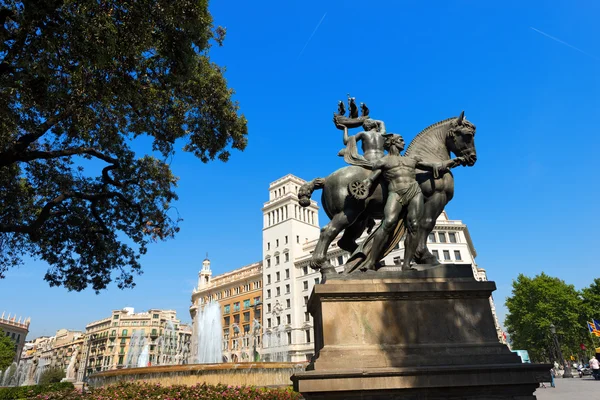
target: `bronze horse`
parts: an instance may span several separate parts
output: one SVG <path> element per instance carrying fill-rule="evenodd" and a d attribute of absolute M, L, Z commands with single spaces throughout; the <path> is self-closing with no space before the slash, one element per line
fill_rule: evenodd
<path fill-rule="evenodd" d="M 350 183 L 367 178 L 372 171 L 358 166 L 347 166 L 336 171 L 325 178 L 317 178 L 305 184 L 299 189 L 298 196 L 300 205 L 306 207 L 310 204 L 311 193 L 318 188 L 323 190 L 321 201 L 324 209 L 331 221 L 322 228 L 318 242 L 312 256 L 310 266 L 315 269 L 330 267 L 327 256 L 327 251 L 331 243 L 340 232 L 345 231 L 337 245 L 352 254 L 358 246 L 356 241 L 373 220 L 382 218 L 386 188 L 379 183 L 372 189 L 370 195 L 365 200 L 358 200 L 350 195 L 348 187 Z M 473 166 L 477 160 L 474 138 L 476 129 L 474 125 L 465 119 L 463 111 L 460 116 L 444 120 L 427 127 L 414 138 L 404 155 L 430 162 L 442 162 L 450 159 L 450 152 L 463 159 L 462 166 Z M 417 170 L 416 177 L 425 198 L 423 218 L 419 226 L 417 251 L 415 259 L 418 264 L 438 264 L 437 259 L 429 251 L 426 244 L 428 235 L 434 228 L 437 218 L 454 195 L 454 179 L 452 173 L 448 171 L 435 178 L 430 171 Z"/>

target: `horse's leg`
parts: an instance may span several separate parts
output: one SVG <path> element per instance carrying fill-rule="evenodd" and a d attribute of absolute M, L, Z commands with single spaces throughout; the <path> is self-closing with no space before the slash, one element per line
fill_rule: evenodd
<path fill-rule="evenodd" d="M 312 256 L 312 258 L 309 264 L 311 268 L 318 270 L 327 266 L 328 262 L 327 255 L 327 251 L 331 243 L 340 232 L 352 224 L 356 218 L 353 213 L 346 213 L 343 211 L 334 216 L 330 222 L 321 229 L 320 236 Z"/>
<path fill-rule="evenodd" d="M 427 240 L 428 236 L 434 228 L 436 223 L 437 218 L 441 213 L 447 203 L 447 196 L 445 192 L 441 191 L 436 191 L 427 201 L 424 205 L 420 226 L 418 233 L 418 244 L 416 252 L 416 259 L 418 264 L 439 264 L 437 258 L 427 249 Z"/>
<path fill-rule="evenodd" d="M 351 225 L 345 229 L 341 239 L 337 243 L 340 248 L 352 254 L 356 249 L 359 245 L 355 242 L 362 234 L 366 228 L 369 218 L 364 216 L 364 214 L 359 218 Z"/>

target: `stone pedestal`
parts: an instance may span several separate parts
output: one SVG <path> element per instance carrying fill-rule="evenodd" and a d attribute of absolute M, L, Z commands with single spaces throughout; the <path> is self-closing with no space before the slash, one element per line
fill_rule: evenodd
<path fill-rule="evenodd" d="M 467 400 L 532 400 L 539 381 L 549 379 L 550 364 L 522 364 L 520 357 L 498 341 L 489 299 L 495 288 L 495 282 L 474 280 L 471 265 L 444 265 L 438 267 L 405 272 L 393 270 L 363 273 L 347 276 L 330 276 L 324 284 L 316 285 L 309 302 L 309 310 L 314 317 L 315 331 L 315 357 L 305 372 L 295 374 L 292 378 L 294 389 L 302 393 L 306 399 L 399 399 L 422 400 L 454 399 Z"/>

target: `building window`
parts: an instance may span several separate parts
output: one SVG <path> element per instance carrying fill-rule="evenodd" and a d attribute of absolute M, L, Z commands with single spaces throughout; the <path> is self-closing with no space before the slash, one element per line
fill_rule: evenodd
<path fill-rule="evenodd" d="M 234 322 L 235 324 L 239 324 L 240 320 L 240 316 L 241 315 L 238 314 L 234 315 Z M 234 330 L 236 329 L 234 326 Z M 238 332 L 233 332 L 236 333 Z"/>
<path fill-rule="evenodd" d="M 246 309 L 250 308 L 250 304 L 251 300 L 250 299 L 246 299 L 245 301 L 244 299 L 244 309 Z"/>
<path fill-rule="evenodd" d="M 399 256 L 393 258 L 393 263 L 396 265 L 398 265 L 402 263 L 401 257 Z"/>
<path fill-rule="evenodd" d="M 311 342 L 311 338 L 310 331 L 308 328 L 307 330 L 305 330 L 306 343 L 310 343 Z"/>
<path fill-rule="evenodd" d="M 276 247 L 279 247 L 279 239 L 276 239 Z"/>
<path fill-rule="evenodd" d="M 269 273 L 267 276 L 267 284 L 271 284 L 271 276 Z"/>
<path fill-rule="evenodd" d="M 291 324 L 291 314 L 287 314 L 286 316 L 286 320 L 287 324 Z"/>
<path fill-rule="evenodd" d="M 436 241 L 435 233 L 431 232 L 428 236 L 428 241 L 431 243 L 435 243 Z"/>
<path fill-rule="evenodd" d="M 280 258 L 279 256 L 275 256 L 275 265 L 279 265 L 280 263 Z"/>
<path fill-rule="evenodd" d="M 444 232 L 439 232 L 438 234 L 440 244 L 441 243 L 446 243 L 446 236 Z"/>
<path fill-rule="evenodd" d="M 450 260 L 450 252 L 447 250 L 443 250 L 444 260 L 446 261 Z"/>
<path fill-rule="evenodd" d="M 297 234 L 296 239 L 297 243 L 300 244 L 300 239 L 298 235 Z"/>
<path fill-rule="evenodd" d="M 287 283 L 285 288 L 286 290 L 286 294 L 289 294 L 290 292 L 290 285 L 288 284 Z"/>
<path fill-rule="evenodd" d="M 303 288 L 304 290 L 308 290 L 308 281 L 304 281 L 303 284 Z"/>
<path fill-rule="evenodd" d="M 337 259 L 338 265 L 343 265 L 344 263 L 343 256 L 338 256 Z"/>
<path fill-rule="evenodd" d="M 250 312 L 244 312 L 243 315 L 243 322 L 250 322 Z"/>
<path fill-rule="evenodd" d="M 315 284 L 319 284 L 320 278 L 315 278 L 314 280 Z"/>
<path fill-rule="evenodd" d="M 285 278 L 288 279 L 290 278 L 290 271 L 291 270 L 287 269 L 285 271 Z"/>
<path fill-rule="evenodd" d="M 288 344 L 292 344 L 292 337 L 291 332 L 287 332 L 287 334 Z"/>
<path fill-rule="evenodd" d="M 235 302 L 234 305 L 234 312 L 236 312 L 240 311 L 240 302 Z"/>
<path fill-rule="evenodd" d="M 284 255 L 285 259 L 285 262 L 289 262 L 289 253 L 285 253 Z"/>
<path fill-rule="evenodd" d="M 276 290 L 276 296 L 280 296 L 280 287 L 277 287 Z"/>
<path fill-rule="evenodd" d="M 224 314 L 229 314 L 230 312 L 230 305 L 228 304 L 229 305 L 225 305 L 224 308 Z"/>
<path fill-rule="evenodd" d="M 449 234 L 449 239 L 450 243 L 457 243 L 457 240 L 456 233 L 449 233 L 448 236 Z"/>
<path fill-rule="evenodd" d="M 267 289 L 267 298 L 271 298 L 271 290 L 269 289 Z"/>
<path fill-rule="evenodd" d="M 267 245 L 267 251 L 271 250 L 270 249 L 270 242 L 268 242 Z"/>
<path fill-rule="evenodd" d="M 159 318 L 159 314 L 153 314 L 153 318 L 156 319 L 158 319 Z"/>
<path fill-rule="evenodd" d="M 267 267 L 270 267 L 271 266 L 271 262 L 270 258 L 266 260 L 267 262 Z"/>
<path fill-rule="evenodd" d="M 224 316 L 224 326 L 226 326 L 226 327 L 230 325 L 230 316 L 226 316 L 225 318 Z M 153 333 L 154 335 L 154 331 L 153 329 Z"/>
<path fill-rule="evenodd" d="M 267 305 L 267 313 L 270 313 L 271 311 L 271 305 L 269 302 Z"/>
<path fill-rule="evenodd" d="M 285 239 L 285 244 L 288 244 L 288 237 L 286 234 Z"/>
<path fill-rule="evenodd" d="M 303 268 L 303 274 L 306 275 L 308 274 L 308 267 L 306 266 L 304 267 Z"/>
<path fill-rule="evenodd" d="M 115 320 L 119 319 L 119 315 L 114 315 L 113 318 Z"/>
<path fill-rule="evenodd" d="M 281 317 L 279 316 L 275 317 L 277 318 L 277 326 L 281 325 Z"/>
<path fill-rule="evenodd" d="M 436 258 L 438 261 L 439 259 L 439 254 L 438 250 L 433 250 L 432 253 Z"/>
<path fill-rule="evenodd" d="M 286 299 L 286 306 L 287 308 L 291 308 L 291 299 Z"/>
<path fill-rule="evenodd" d="M 454 252 L 455 260 L 459 261 L 463 261 L 462 260 L 461 254 L 459 250 L 455 250 Z"/>
<path fill-rule="evenodd" d="M 310 320 L 310 314 L 309 312 L 305 312 L 305 322 L 309 322 Z"/>
<path fill-rule="evenodd" d="M 276 282 L 279 282 L 280 280 L 280 272 L 276 272 Z"/>
<path fill-rule="evenodd" d="M 260 296 L 258 296 L 254 298 L 254 305 L 258 305 L 260 302 Z"/>
<path fill-rule="evenodd" d="M 270 328 L 272 327 L 271 318 L 268 318 L 267 321 L 267 327 Z"/>

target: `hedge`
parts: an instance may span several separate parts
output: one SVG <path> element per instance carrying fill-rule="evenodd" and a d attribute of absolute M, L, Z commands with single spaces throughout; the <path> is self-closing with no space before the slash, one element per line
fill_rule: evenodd
<path fill-rule="evenodd" d="M 45 394 L 60 395 L 65 394 L 74 390 L 73 384 L 69 382 L 64 382 L 62 383 L 55 383 L 44 385 L 25 386 L 15 387 L 0 387 L 0 400 L 9 400 L 33 398 Z M 61 397 L 53 397 L 57 399 Z"/>

